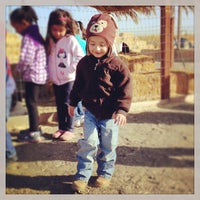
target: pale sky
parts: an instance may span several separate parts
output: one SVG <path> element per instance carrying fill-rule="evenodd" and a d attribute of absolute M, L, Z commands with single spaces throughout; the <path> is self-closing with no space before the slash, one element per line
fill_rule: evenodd
<path fill-rule="evenodd" d="M 143 15 L 138 15 L 139 21 L 138 25 L 131 19 L 130 18 L 122 17 L 121 20 L 117 19 L 119 27 L 119 32 L 132 32 L 137 35 L 152 34 L 159 34 L 160 32 L 160 9 L 157 5 L 156 8 L 156 15 L 147 16 Z M 93 15 L 99 12 L 95 9 L 90 7 L 78 6 L 33 6 L 39 18 L 38 22 L 41 32 L 45 37 L 46 33 L 46 28 L 48 19 L 50 12 L 56 8 L 62 8 L 67 10 L 71 13 L 75 20 L 79 20 L 82 21 L 85 26 L 87 26 L 87 24 L 92 15 Z M 190 12 L 189 12 L 187 16 L 186 14 L 183 10 L 182 15 L 182 22 L 181 24 L 183 33 L 193 33 L 194 31 L 194 13 Z M 7 30 L 10 31 L 15 31 L 10 27 L 9 22 L 9 14 L 11 11 L 20 6 L 6 6 L 6 12 Z M 176 8 L 175 17 L 175 31 L 177 28 L 177 10 Z"/>

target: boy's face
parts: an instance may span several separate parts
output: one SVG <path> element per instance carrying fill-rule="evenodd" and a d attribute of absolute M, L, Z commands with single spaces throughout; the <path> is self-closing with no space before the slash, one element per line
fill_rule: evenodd
<path fill-rule="evenodd" d="M 92 36 L 89 38 L 88 45 L 88 46 L 90 54 L 91 54 L 97 58 L 101 58 L 102 57 L 106 54 L 107 54 L 109 47 L 106 41 L 103 37 L 97 36 Z"/>
<path fill-rule="evenodd" d="M 57 40 L 58 40 L 65 36 L 67 31 L 66 27 L 63 25 L 52 25 L 50 29 L 52 30 L 50 30 L 53 37 Z"/>

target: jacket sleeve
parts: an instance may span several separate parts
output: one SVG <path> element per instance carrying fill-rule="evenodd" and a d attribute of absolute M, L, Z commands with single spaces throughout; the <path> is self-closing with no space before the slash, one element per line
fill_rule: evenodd
<path fill-rule="evenodd" d="M 116 94 L 117 104 L 116 113 L 122 114 L 126 116 L 130 108 L 132 100 L 133 88 L 132 79 L 131 74 L 128 67 L 123 63 L 122 63 L 120 67 L 118 72 L 117 73 L 117 78 L 116 83 L 117 81 Z"/>
<path fill-rule="evenodd" d="M 22 40 L 22 42 L 20 54 L 20 58 L 19 62 L 17 66 L 17 70 L 20 72 L 22 72 L 26 70 L 34 61 L 35 55 L 35 47 L 33 41 L 30 37 L 24 36 Z"/>
<path fill-rule="evenodd" d="M 75 69 L 76 71 L 77 65 L 79 61 L 84 55 L 84 53 L 76 38 L 75 37 L 71 37 L 73 38 L 72 41 L 73 41 L 71 47 L 71 53 L 73 56 L 73 58 L 71 66 L 73 69 L 74 71 Z"/>
<path fill-rule="evenodd" d="M 80 95 L 82 90 L 84 86 L 83 74 L 82 71 L 83 67 L 82 67 L 84 59 L 83 57 L 79 62 L 77 66 L 76 72 L 76 76 L 73 87 L 70 94 L 70 105 L 76 107 L 79 101 L 81 101 L 81 95 Z"/>

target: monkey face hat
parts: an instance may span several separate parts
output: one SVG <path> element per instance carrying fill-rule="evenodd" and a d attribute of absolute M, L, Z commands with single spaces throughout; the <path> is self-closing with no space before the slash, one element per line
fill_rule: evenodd
<path fill-rule="evenodd" d="M 86 35 L 87 39 L 92 36 L 100 36 L 104 38 L 112 48 L 115 38 L 116 34 L 117 26 L 114 20 L 110 15 L 106 13 L 101 13 L 103 14 L 97 14 L 92 17 L 87 26 L 86 33 Z"/>

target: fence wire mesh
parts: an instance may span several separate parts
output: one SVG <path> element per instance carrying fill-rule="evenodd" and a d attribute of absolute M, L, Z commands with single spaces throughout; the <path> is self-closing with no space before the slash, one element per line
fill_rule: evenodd
<path fill-rule="evenodd" d="M 118 33 L 115 44 L 119 56 L 126 62 L 133 74 L 135 82 L 135 86 L 134 95 L 139 97 L 134 100 L 145 100 L 150 94 L 154 100 L 160 97 L 161 80 L 160 69 L 162 68 L 161 51 L 161 43 L 165 42 L 167 41 L 161 41 L 161 28 L 164 24 L 161 24 L 162 19 L 160 6 L 155 6 L 155 14 L 148 15 L 148 16 L 138 12 L 138 21 L 137 23 L 129 17 L 121 15 L 120 17 L 115 16 L 118 23 Z M 194 12 L 186 6 L 182 10 L 180 6 L 175 6 L 173 9 L 172 16 L 174 20 L 173 29 L 172 47 L 167 50 L 171 52 L 173 48 L 173 62 L 169 61 L 169 70 L 173 69 L 176 70 L 194 70 Z M 87 6 L 33 6 L 39 18 L 38 23 L 41 32 L 44 38 L 46 35 L 48 18 L 51 11 L 57 8 L 61 8 L 70 12 L 75 20 L 82 21 L 85 27 L 86 27 L 92 15 L 101 12 L 94 8 Z M 18 63 L 19 57 L 21 40 L 20 36 L 16 34 L 9 21 L 9 14 L 15 9 L 20 6 L 6 6 L 6 27 L 7 31 L 6 46 L 6 53 L 10 63 L 14 65 Z M 19 76 L 15 75 L 17 77 L 18 93 L 21 94 L 22 86 L 21 79 Z M 172 92 L 177 93 L 177 85 L 175 89 L 171 88 Z"/>

